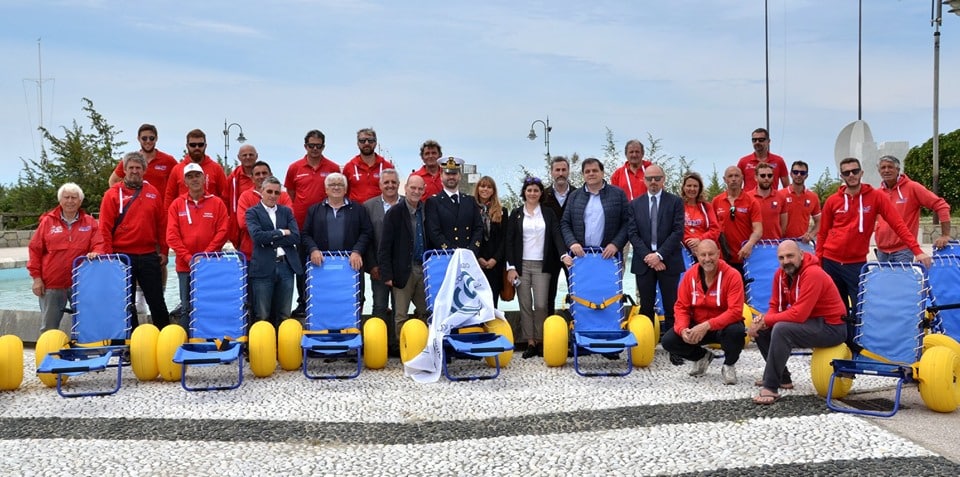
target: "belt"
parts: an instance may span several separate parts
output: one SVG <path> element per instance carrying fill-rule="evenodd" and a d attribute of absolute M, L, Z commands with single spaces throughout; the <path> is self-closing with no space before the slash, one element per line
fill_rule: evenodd
<path fill-rule="evenodd" d="M 280 263 L 285 261 L 285 256 L 279 256 L 275 258 L 275 262 Z"/>

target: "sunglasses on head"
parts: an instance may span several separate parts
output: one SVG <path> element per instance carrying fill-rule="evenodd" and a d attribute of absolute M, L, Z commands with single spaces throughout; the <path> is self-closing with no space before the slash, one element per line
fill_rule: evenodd
<path fill-rule="evenodd" d="M 840 174 L 844 177 L 848 177 L 852 175 L 857 175 L 861 172 L 861 168 L 856 168 L 854 169 L 847 170 L 845 171 L 841 171 Z"/>
<path fill-rule="evenodd" d="M 542 182 L 540 178 L 536 177 L 528 177 L 524 179 L 524 185 L 535 184 L 542 184 Z"/>

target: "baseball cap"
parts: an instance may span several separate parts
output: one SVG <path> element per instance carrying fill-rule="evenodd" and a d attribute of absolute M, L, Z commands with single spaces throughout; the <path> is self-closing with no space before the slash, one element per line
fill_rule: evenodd
<path fill-rule="evenodd" d="M 202 175 L 204 171 L 202 168 L 199 164 L 191 162 L 185 166 L 183 170 L 184 172 L 184 176 L 185 178 L 187 174 L 191 172 L 200 172 Z"/>

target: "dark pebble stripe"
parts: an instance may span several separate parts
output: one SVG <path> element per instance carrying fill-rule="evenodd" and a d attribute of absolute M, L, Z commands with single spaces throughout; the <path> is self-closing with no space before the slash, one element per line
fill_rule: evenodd
<path fill-rule="evenodd" d="M 667 425 L 815 415 L 826 412 L 823 400 L 813 396 L 790 396 L 771 406 L 756 406 L 745 399 L 643 406 L 538 414 L 507 418 L 491 417 L 486 419 L 411 423 L 320 422 L 273 420 L 110 418 L 0 418 L 0 439 L 44 439 L 175 440 L 272 442 L 304 442 L 317 445 L 421 444 L 496 437 L 575 433 Z"/>

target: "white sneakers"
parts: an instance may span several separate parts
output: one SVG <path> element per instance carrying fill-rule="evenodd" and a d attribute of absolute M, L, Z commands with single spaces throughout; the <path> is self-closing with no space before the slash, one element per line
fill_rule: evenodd
<path fill-rule="evenodd" d="M 737 384 L 738 380 L 737 378 L 736 369 L 734 365 L 723 365 L 721 371 L 721 375 L 724 385 L 732 385 Z"/>
<path fill-rule="evenodd" d="M 691 369 L 688 375 L 696 377 L 701 376 L 705 374 L 708 368 L 710 363 L 714 358 L 714 354 L 709 351 L 705 351 L 704 356 L 699 360 L 692 363 Z"/>

